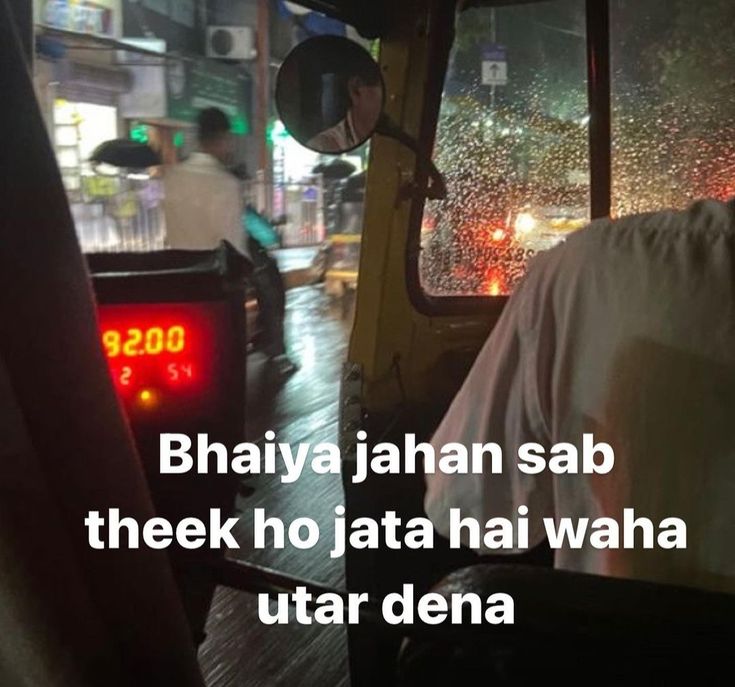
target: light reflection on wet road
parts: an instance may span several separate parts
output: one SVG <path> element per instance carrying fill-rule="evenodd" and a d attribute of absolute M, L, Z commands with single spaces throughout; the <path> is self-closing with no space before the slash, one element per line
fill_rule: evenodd
<path fill-rule="evenodd" d="M 337 442 L 337 410 L 341 367 L 345 359 L 351 321 L 343 317 L 341 303 L 331 301 L 318 286 L 289 290 L 287 308 L 287 333 L 290 356 L 302 366 L 293 376 L 279 382 L 260 354 L 251 354 L 248 366 L 248 441 L 258 441 L 268 429 L 276 432 L 276 441 L 292 443 Z M 255 596 L 220 588 L 217 592 L 207 626 L 207 639 L 200 650 L 200 660 L 208 687 L 271 687 L 276 685 L 308 687 L 339 687 L 348 684 L 345 628 L 299 625 L 263 626 L 257 618 L 257 600 Z M 241 547 L 233 556 L 332 586 L 344 587 L 343 561 L 329 559 L 334 507 L 343 502 L 339 475 L 314 475 L 307 470 L 295 484 L 281 484 L 279 476 L 259 476 L 245 480 L 237 505 L 240 523 L 236 536 Z M 252 513 L 254 508 L 264 508 L 267 516 L 277 516 L 286 523 L 303 516 L 314 518 L 320 526 L 321 538 L 316 547 L 307 551 L 293 549 L 256 551 L 252 550 Z"/>

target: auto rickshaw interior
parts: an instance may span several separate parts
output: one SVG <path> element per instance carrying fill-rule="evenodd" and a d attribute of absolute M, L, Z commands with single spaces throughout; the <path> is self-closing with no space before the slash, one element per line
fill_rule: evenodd
<path fill-rule="evenodd" d="M 393 509 L 403 518 L 423 515 L 421 477 L 373 477 L 360 486 L 350 483 L 351 450 L 358 430 L 365 429 L 370 441 L 401 441 L 405 432 L 427 440 L 460 384 L 534 253 L 550 248 L 593 219 L 686 205 L 700 197 L 729 198 L 735 164 L 731 141 L 734 106 L 727 72 L 708 77 L 711 52 L 700 47 L 705 34 L 728 42 L 716 25 L 725 5 L 711 2 L 701 14 L 692 3 L 682 3 L 675 14 L 667 3 L 614 0 L 560 0 L 549 2 L 411 2 L 360 9 L 345 3 L 330 7 L 340 16 L 351 18 L 364 35 L 379 38 L 379 62 L 385 84 L 384 116 L 372 137 L 355 319 L 341 397 L 341 442 L 346 463 L 343 480 L 348 518 L 374 517 Z M 478 561 L 471 554 L 440 548 L 432 552 L 350 551 L 345 562 L 349 589 L 367 589 L 379 597 L 408 580 L 425 589 L 449 570 Z M 352 679 L 391 654 L 363 627 L 350 629 Z M 447 193 L 431 200 L 429 157 L 443 178 Z M 550 564 L 550 552 L 543 547 L 522 556 L 523 563 Z M 667 35 L 668 42 L 654 43 L 657 31 Z M 303 3 L 323 10 L 330 3 Z M 722 52 L 733 58 L 731 47 L 722 44 Z"/>
<path fill-rule="evenodd" d="M 339 398 L 344 497 L 348 520 L 395 511 L 403 519 L 423 514 L 421 475 L 369 477 L 363 484 L 351 483 L 357 432 L 366 430 L 370 442 L 401 441 L 405 433 L 428 438 L 470 367 L 532 255 L 555 244 L 590 219 L 683 204 L 696 197 L 733 195 L 732 98 L 724 98 L 729 77 L 704 79 L 709 63 L 693 46 L 705 38 L 729 43 L 724 3 L 710 0 L 705 11 L 686 1 L 667 30 L 675 47 L 648 45 L 650 28 L 674 17 L 663 0 L 527 0 L 523 2 L 420 0 L 366 2 L 302 0 L 301 4 L 347 22 L 373 41 L 385 97 L 371 141 L 355 318 Z M 1 115 L 18 137 L 8 142 L 2 167 L 16 166 L 22 189 L 2 217 L 3 332 L 1 353 L 33 448 L 47 474 L 37 510 L 46 520 L 23 524 L 24 508 L 9 513 L 7 520 L 29 536 L 18 544 L 19 560 L 29 557 L 26 542 L 56 536 L 44 563 L 57 563 L 54 582 L 38 581 L 39 599 L 51 609 L 49 625 L 68 630 L 72 649 L 81 655 L 92 646 L 106 665 L 158 666 L 145 684 L 195 684 L 195 655 L 185 618 L 174 597 L 174 578 L 158 556 L 137 551 L 95 560 L 81 540 L 69 536 L 91 505 L 124 494 L 133 511 L 154 512 L 100 347 L 93 301 L 56 168 L 51 160 L 29 81 L 25 77 L 10 24 L 0 22 L 0 85 L 20 105 Z M 636 643 L 655 636 L 666 656 L 685 647 L 695 659 L 714 635 L 720 640 L 733 604 L 715 595 L 609 580 L 596 587 L 588 580 L 509 566 L 499 571 L 482 567 L 454 574 L 445 584 L 486 591 L 499 582 L 513 586 L 536 622 L 528 636 L 547 638 L 557 632 L 570 643 L 612 642 L 624 656 Z M 472 553 L 439 546 L 433 551 L 350 550 L 345 560 L 347 589 L 379 597 L 412 581 L 420 594 L 453 570 L 480 562 Z M 470 676 L 485 663 L 485 647 L 498 636 L 471 633 L 416 643 L 404 653 L 405 684 L 425 684 L 454 675 L 465 660 Z M 348 630 L 352 685 L 391 684 L 402 637 L 366 622 Z M 200 560 L 206 579 L 253 591 L 286 587 L 294 581 L 267 571 L 224 569 Z M 208 300 L 232 295 L 217 279 L 218 267 L 185 266 L 207 282 Z M 107 592 L 109 582 L 135 590 L 138 607 Z M 515 561 L 549 566 L 549 551 L 541 547 Z M 94 471 L 96 449 L 112 457 L 113 472 Z M 590 583 L 586 601 L 573 608 L 570 592 Z M 546 666 L 511 665 L 527 677 L 544 675 Z M 29 337 L 45 312 L 44 332 L 63 332 L 63 336 Z M 66 493 L 51 495 L 54 482 L 72 483 Z M 114 273 L 97 278 L 99 289 L 121 277 Z M 33 204 L 33 194 L 44 194 L 46 204 Z M 551 643 L 545 656 L 551 661 L 558 645 Z M 142 623 L 139 606 L 153 610 Z M 74 460 L 88 472 L 76 475 Z M 695 150 L 698 166 L 687 165 Z M 25 224 L 35 232 L 17 232 Z"/>

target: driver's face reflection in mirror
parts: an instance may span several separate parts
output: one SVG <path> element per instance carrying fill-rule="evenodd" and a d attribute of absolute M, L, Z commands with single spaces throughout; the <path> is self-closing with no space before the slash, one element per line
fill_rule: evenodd
<path fill-rule="evenodd" d="M 348 109 L 344 118 L 334 126 L 319 133 L 308 142 L 309 147 L 322 153 L 340 153 L 358 146 L 370 137 L 375 129 L 383 107 L 383 87 L 379 74 L 376 69 L 376 75 L 368 74 L 350 76 L 347 80 L 346 87 L 349 103 Z"/>
<path fill-rule="evenodd" d="M 380 82 L 373 84 L 365 84 L 361 77 L 352 77 L 348 82 L 348 91 L 351 104 L 348 116 L 351 118 L 357 140 L 361 141 L 372 134 L 382 110 L 383 91 Z"/>
<path fill-rule="evenodd" d="M 351 76 L 347 79 L 346 87 L 348 102 L 347 112 L 342 120 L 333 126 L 320 132 L 309 141 L 308 146 L 322 153 L 341 153 L 356 147 L 367 140 L 374 131 L 383 108 L 383 85 L 377 68 L 374 74 L 366 72 L 362 74 Z"/>

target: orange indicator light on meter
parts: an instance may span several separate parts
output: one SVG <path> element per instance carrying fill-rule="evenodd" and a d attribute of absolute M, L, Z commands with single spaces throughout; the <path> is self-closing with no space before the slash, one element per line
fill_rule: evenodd
<path fill-rule="evenodd" d="M 159 396 L 157 392 L 151 389 L 142 389 L 137 395 L 138 405 L 143 408 L 149 410 L 155 409 L 159 404 Z"/>

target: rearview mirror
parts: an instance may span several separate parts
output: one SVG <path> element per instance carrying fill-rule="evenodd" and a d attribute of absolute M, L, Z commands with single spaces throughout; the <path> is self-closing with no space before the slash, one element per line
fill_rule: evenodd
<path fill-rule="evenodd" d="M 336 154 L 347 152 L 365 143 L 374 133 L 380 120 L 385 99 L 385 87 L 380 68 L 367 51 L 358 44 L 346 38 L 333 36 L 319 36 L 301 43 L 289 53 L 279 71 L 276 86 L 276 102 L 280 117 L 289 133 L 301 144 L 319 153 Z"/>

